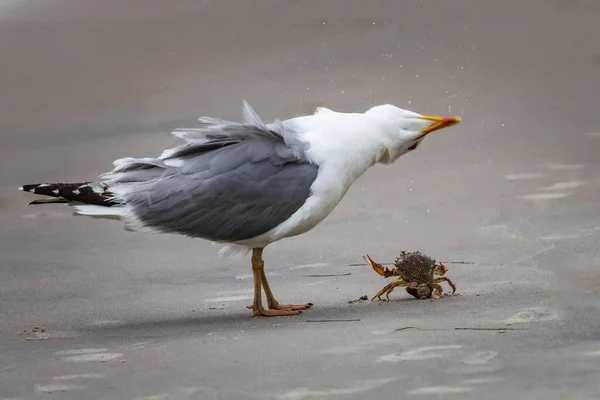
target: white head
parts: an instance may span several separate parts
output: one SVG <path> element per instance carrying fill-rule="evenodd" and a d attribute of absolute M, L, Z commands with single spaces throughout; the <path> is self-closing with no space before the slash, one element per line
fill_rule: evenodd
<path fill-rule="evenodd" d="M 401 156 L 417 148 L 425 136 L 434 131 L 454 125 L 461 121 L 460 117 L 448 117 L 424 116 L 412 111 L 402 109 L 389 104 L 372 107 L 365 114 L 379 125 L 382 138 L 382 145 L 381 152 L 377 162 L 387 164 L 393 162 Z"/>

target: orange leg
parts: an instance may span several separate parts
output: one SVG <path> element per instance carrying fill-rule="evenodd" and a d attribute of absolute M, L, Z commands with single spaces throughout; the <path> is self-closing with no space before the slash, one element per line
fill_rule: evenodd
<path fill-rule="evenodd" d="M 274 299 L 264 272 L 264 262 L 262 258 L 262 248 L 254 248 L 252 254 L 252 267 L 254 283 L 254 300 L 252 305 L 247 307 L 253 310 L 253 316 L 288 316 L 301 314 L 301 311 L 297 311 L 298 309 L 309 308 L 311 305 L 281 305 Z M 267 297 L 269 308 L 269 310 L 264 309 L 262 302 L 262 287 L 264 287 Z M 288 306 L 290 308 L 283 308 Z"/>
<path fill-rule="evenodd" d="M 380 301 L 381 299 L 381 295 L 385 294 L 387 301 L 390 301 L 389 296 L 389 295 L 396 287 L 401 286 L 406 286 L 408 283 L 404 281 L 402 277 L 400 277 L 398 278 L 382 288 L 371 300 L 373 300 L 377 297 Z"/>
<path fill-rule="evenodd" d="M 439 277 L 434 280 L 434 283 L 438 283 L 444 281 L 446 281 L 452 289 L 453 289 L 452 294 L 454 294 L 456 290 L 456 287 L 451 280 L 445 277 Z"/>
<path fill-rule="evenodd" d="M 427 284 L 432 291 L 431 297 L 434 299 L 439 299 L 441 296 L 443 292 L 443 290 L 441 286 L 439 284 L 435 283 L 429 283 Z"/>
<path fill-rule="evenodd" d="M 269 309 L 274 310 L 301 310 L 310 308 L 313 304 L 312 303 L 300 304 L 280 304 L 274 297 L 270 288 L 265 272 L 263 267 L 261 272 L 261 276 L 262 286 L 265 292 Z"/>

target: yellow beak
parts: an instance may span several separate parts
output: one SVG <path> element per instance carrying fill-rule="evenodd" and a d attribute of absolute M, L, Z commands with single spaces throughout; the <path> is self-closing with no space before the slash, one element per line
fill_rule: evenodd
<path fill-rule="evenodd" d="M 417 140 L 422 138 L 428 134 L 434 131 L 452 126 L 461 122 L 461 117 L 448 117 L 426 116 L 421 116 L 420 118 L 428 121 L 432 121 L 433 123 L 421 131 L 422 135 L 417 138 Z"/>

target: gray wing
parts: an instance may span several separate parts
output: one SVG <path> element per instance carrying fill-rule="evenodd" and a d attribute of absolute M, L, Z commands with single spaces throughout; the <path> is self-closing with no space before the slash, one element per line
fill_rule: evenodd
<path fill-rule="evenodd" d="M 243 112 L 245 120 L 241 123 L 210 117 L 203 117 L 199 118 L 202 127 L 194 129 L 186 128 L 178 129 L 172 133 L 186 142 L 186 143 L 172 149 L 165 150 L 159 158 L 164 159 L 183 157 L 217 149 L 226 146 L 243 141 L 259 139 L 266 139 L 286 144 L 286 158 L 291 156 L 301 159 L 308 148 L 308 144 L 299 140 L 297 134 L 289 126 L 284 128 L 284 122 L 277 120 L 271 124 L 265 124 L 260 117 L 248 103 L 244 101 Z"/>
<path fill-rule="evenodd" d="M 233 242 L 252 238 L 272 229 L 287 219 L 302 206 L 311 193 L 310 188 L 317 175 L 318 167 L 305 161 L 304 153 L 308 146 L 299 140 L 297 134 L 278 121 L 272 124 L 265 124 L 246 101 L 243 108 L 244 121 L 240 123 L 207 117 L 199 118 L 202 128 L 177 130 L 174 134 L 186 142 L 182 145 L 165 151 L 159 158 L 126 158 L 115 161 L 115 169 L 106 175 L 106 183 L 115 194 L 113 200 L 120 204 L 125 204 L 143 225 L 160 231 L 183 234 L 215 241 Z"/>
<path fill-rule="evenodd" d="M 317 175 L 318 167 L 289 156 L 289 149 L 283 143 L 265 139 L 257 139 L 241 142 L 187 158 L 180 167 L 166 167 L 158 179 L 133 184 L 121 198 L 143 225 L 165 232 L 177 233 L 217 241 L 232 242 L 252 238 L 268 231 L 287 219 L 302 206 L 310 194 L 310 188 Z"/>

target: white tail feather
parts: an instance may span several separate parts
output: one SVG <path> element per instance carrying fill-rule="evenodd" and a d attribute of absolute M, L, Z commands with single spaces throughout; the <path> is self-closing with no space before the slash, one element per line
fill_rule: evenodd
<path fill-rule="evenodd" d="M 107 207 L 96 205 L 92 205 L 85 204 L 81 205 L 71 205 L 77 210 L 77 214 L 94 217 L 101 218 L 117 219 L 121 219 L 122 216 L 125 209 L 124 207 Z"/>
<path fill-rule="evenodd" d="M 226 243 L 214 242 L 210 242 L 214 246 L 219 246 L 220 248 L 218 254 L 220 258 L 227 258 L 240 259 L 247 256 L 251 252 L 251 247 L 240 245 Z"/>

